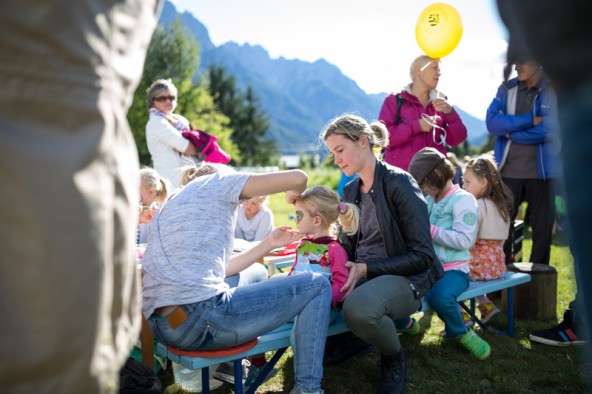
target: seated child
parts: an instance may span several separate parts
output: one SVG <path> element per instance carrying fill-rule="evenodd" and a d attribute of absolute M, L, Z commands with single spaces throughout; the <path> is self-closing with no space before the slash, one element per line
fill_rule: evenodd
<path fill-rule="evenodd" d="M 159 205 L 161 205 L 167 197 L 170 187 L 165 179 L 161 177 L 157 171 L 151 168 L 142 168 L 139 173 L 140 177 L 140 194 L 139 223 L 136 244 L 144 244 L 147 242 L 149 225 Z"/>
<path fill-rule="evenodd" d="M 243 239 L 250 242 L 263 240 L 274 228 L 274 219 L 272 211 L 267 207 L 267 196 L 258 196 L 246 200 L 240 207 L 238 211 L 236 224 L 234 232 L 235 238 Z"/>
<path fill-rule="evenodd" d="M 477 200 L 479 209 L 478 232 L 477 240 L 473 248 L 471 248 L 470 275 L 471 280 L 489 280 L 501 278 L 506 271 L 505 258 L 503 245 L 509 234 L 510 220 L 509 207 L 513 198 L 511 192 L 503 182 L 497 169 L 496 164 L 491 156 L 484 155 L 471 160 L 466 167 L 464 177 L 464 189 L 471 193 Z M 488 299 L 487 295 L 476 297 L 482 323 L 492 322 L 500 313 L 499 309 Z"/>
<path fill-rule="evenodd" d="M 359 221 L 359 208 L 352 204 L 341 202 L 337 194 L 325 187 L 318 186 L 307 190 L 295 201 L 295 218 L 298 231 L 309 235 L 297 246 L 297 254 L 289 275 L 304 271 L 324 272 L 332 282 L 332 307 L 339 305 L 343 300 L 341 289 L 348 277 L 348 270 L 345 264 L 348 260 L 347 254 L 340 244 L 336 235 L 336 223 L 340 223 L 343 233 L 348 234 L 353 234 L 357 232 Z"/>
<path fill-rule="evenodd" d="M 490 356 L 490 346 L 471 329 L 465 327 L 456 298 L 469 287 L 469 264 L 471 256 L 469 250 L 474 245 L 477 235 L 478 211 L 477 202 L 471 194 L 452 183 L 455 172 L 453 165 L 443 154 L 433 148 L 424 148 L 414 155 L 410 164 L 409 171 L 416 180 L 426 196 L 427 206 L 434 249 L 443 266 L 445 273 L 443 277 L 437 281 L 424 298 L 444 322 L 446 337 L 455 338 L 477 359 L 483 360 Z"/>

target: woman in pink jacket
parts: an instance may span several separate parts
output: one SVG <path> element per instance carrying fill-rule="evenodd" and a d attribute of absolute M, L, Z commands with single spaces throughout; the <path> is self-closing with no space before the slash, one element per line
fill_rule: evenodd
<path fill-rule="evenodd" d="M 407 171 L 411 160 L 415 153 L 425 147 L 432 147 L 446 155 L 446 146 L 457 146 L 467 138 L 467 131 L 459 115 L 447 101 L 447 97 L 436 89 L 441 74 L 439 61 L 423 54 L 413 61 L 410 68 L 410 75 L 412 82 L 400 93 L 387 96 L 380 111 L 379 120 L 385 124 L 390 134 L 389 141 L 384 157 L 385 162 L 401 168 Z"/>

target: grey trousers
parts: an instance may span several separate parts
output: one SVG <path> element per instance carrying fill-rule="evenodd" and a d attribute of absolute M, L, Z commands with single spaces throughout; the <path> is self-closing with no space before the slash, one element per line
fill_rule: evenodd
<path fill-rule="evenodd" d="M 401 346 L 395 325 L 395 320 L 403 319 L 418 311 L 421 301 L 415 297 L 407 278 L 393 275 L 385 275 L 374 278 L 359 285 L 347 296 L 343 304 L 342 313 L 345 321 L 352 332 L 358 337 L 374 346 L 380 353 L 389 356 L 395 355 L 401 350 Z"/>
<path fill-rule="evenodd" d="M 0 314 L 3 318 L 0 340 L 0 389 L 3 393 L 101 393 L 117 391 L 119 371 L 138 336 L 140 325 L 140 280 L 133 258 L 139 189 L 137 152 L 125 116 L 141 74 L 145 55 L 159 10 L 159 2 L 155 0 L 79 0 L 74 2 L 3 0 L 0 5 Z"/>

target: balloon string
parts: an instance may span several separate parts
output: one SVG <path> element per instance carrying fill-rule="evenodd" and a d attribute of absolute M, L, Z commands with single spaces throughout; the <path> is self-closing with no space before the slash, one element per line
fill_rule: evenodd
<path fill-rule="evenodd" d="M 422 72 L 434 61 L 430 61 L 428 62 L 423 66 L 420 68 L 420 72 Z"/>
<path fill-rule="evenodd" d="M 445 129 L 437 124 L 436 122 L 432 120 L 432 117 L 425 113 L 422 113 L 421 118 L 432 127 L 433 141 L 436 145 L 441 145 L 446 148 L 448 146 L 446 142 L 446 138 L 447 134 Z M 440 140 L 441 141 L 437 141 L 436 137 L 437 133 L 437 129 L 441 130 L 442 131 L 439 136 Z"/>

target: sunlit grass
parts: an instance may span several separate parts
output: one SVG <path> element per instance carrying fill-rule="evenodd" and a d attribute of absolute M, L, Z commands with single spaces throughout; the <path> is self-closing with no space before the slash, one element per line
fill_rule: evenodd
<path fill-rule="evenodd" d="M 489 359 L 482 361 L 475 360 L 457 341 L 444 338 L 439 332 L 445 327 L 436 314 L 430 311 L 416 315 L 422 326 L 421 334 L 414 337 L 402 336 L 401 340 L 409 367 L 407 393 L 580 393 L 585 391 L 585 378 L 582 373 L 580 358 L 581 348 L 577 347 L 558 348 L 529 342 L 529 334 L 533 331 L 550 327 L 562 318 L 563 312 L 575 295 L 576 290 L 572 257 L 563 234 L 557 234 L 554 239 L 551 255 L 551 263 L 558 271 L 557 318 L 546 322 L 522 319 L 515 319 L 515 333 L 513 338 L 488 332 L 477 332 L 491 345 L 492 353 Z M 374 352 L 366 356 L 348 361 L 340 366 L 325 368 L 323 386 L 326 394 L 363 393 L 375 393 L 379 379 L 378 354 Z M 257 393 L 288 393 L 294 385 L 293 364 L 293 355 L 290 348 L 278 363 L 279 374 L 260 388 Z M 293 211 L 293 207 L 285 203 L 283 193 L 270 197 L 270 206 L 274 212 L 276 225 L 293 225 L 289 218 Z M 327 186 L 335 188 L 339 169 L 328 175 L 326 171 L 310 171 L 309 186 L 322 184 L 333 177 Z M 523 245 L 523 255 L 525 259 L 529 258 L 531 247 L 530 232 L 526 230 Z M 172 384 L 172 371 L 168 370 L 159 374 L 165 388 Z M 226 384 L 212 393 L 220 394 L 233 393 L 232 386 Z M 495 323 L 496 328 L 505 329 L 507 319 L 502 315 Z M 169 390 L 169 394 L 180 393 L 180 390 Z M 500 305 L 500 299 L 493 300 Z"/>

